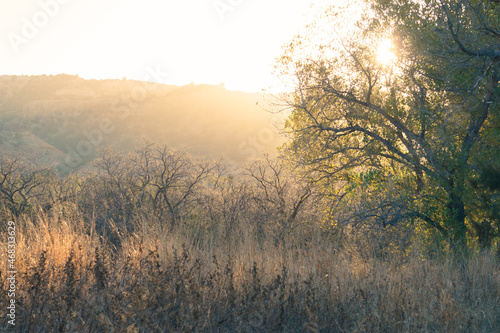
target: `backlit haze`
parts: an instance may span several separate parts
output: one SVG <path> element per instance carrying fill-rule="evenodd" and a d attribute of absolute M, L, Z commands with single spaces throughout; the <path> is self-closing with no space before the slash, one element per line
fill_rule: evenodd
<path fill-rule="evenodd" d="M 320 7 L 336 1 L 236 0 L 187 0 L 179 1 L 163 0 L 127 1 L 67 0 L 13 1 L 1 0 L 0 25 L 0 74 L 21 75 L 59 74 L 76 74 L 85 79 L 119 79 L 123 78 L 153 81 L 174 85 L 195 84 L 224 84 L 227 89 L 254 92 L 279 85 L 272 76 L 274 59 L 282 53 L 281 46 L 290 41 L 313 16 Z M 155 79 L 151 74 L 151 70 L 161 72 L 162 76 Z"/>

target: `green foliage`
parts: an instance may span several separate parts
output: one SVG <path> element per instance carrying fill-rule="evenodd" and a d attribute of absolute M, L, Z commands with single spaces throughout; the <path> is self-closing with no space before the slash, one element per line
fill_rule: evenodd
<path fill-rule="evenodd" d="M 497 192 L 474 184 L 473 180 L 490 173 L 481 166 L 491 158 L 497 166 L 500 141 L 498 127 L 499 101 L 496 92 L 500 75 L 500 51 L 497 46 L 500 29 L 497 3 L 446 1 L 384 1 L 364 5 L 357 3 L 344 8 L 334 7 L 314 24 L 306 37 L 297 37 L 280 60 L 281 74 L 293 77 L 295 83 L 293 95 L 283 95 L 281 103 L 293 109 L 286 128 L 292 139 L 285 147 L 286 154 L 301 167 L 315 185 L 331 200 L 335 210 L 333 219 L 338 222 L 386 226 L 400 223 L 409 227 L 423 224 L 431 234 L 436 232 L 455 249 L 471 246 L 477 241 L 483 247 L 489 246 L 498 235 L 499 221 L 484 208 L 499 199 Z M 391 39 L 395 60 L 381 60 L 378 49 L 384 39 Z M 343 21 L 353 7 L 364 10 L 355 23 L 347 23 L 345 31 L 336 31 Z"/>

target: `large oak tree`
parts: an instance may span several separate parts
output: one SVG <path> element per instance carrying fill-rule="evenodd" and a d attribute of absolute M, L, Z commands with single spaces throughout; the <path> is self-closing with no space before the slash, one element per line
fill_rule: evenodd
<path fill-rule="evenodd" d="M 478 239 L 481 246 L 488 246 L 498 234 L 499 217 L 486 211 L 498 204 L 498 189 L 480 185 L 486 171 L 498 165 L 500 133 L 499 95 L 500 65 L 500 3 L 495 1 L 417 0 L 376 0 L 349 4 L 346 8 L 332 7 L 310 27 L 308 34 L 296 38 L 286 49 L 280 61 L 281 75 L 293 79 L 294 93 L 282 96 L 282 102 L 292 110 L 286 127 L 291 137 L 286 151 L 305 169 L 315 183 L 323 188 L 339 202 L 351 198 L 358 184 L 363 183 L 372 197 L 365 200 L 364 218 L 378 219 L 385 225 L 405 221 L 421 223 L 440 234 L 454 246 L 466 245 L 468 239 Z M 380 50 L 381 45 L 392 44 L 390 50 Z"/>

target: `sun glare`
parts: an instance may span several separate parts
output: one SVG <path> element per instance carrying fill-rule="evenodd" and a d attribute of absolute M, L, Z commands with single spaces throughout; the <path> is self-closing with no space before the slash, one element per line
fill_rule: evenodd
<path fill-rule="evenodd" d="M 393 47 L 392 43 L 390 39 L 383 39 L 379 44 L 377 51 L 377 58 L 378 62 L 384 65 L 388 65 L 394 62 L 396 58 L 396 56 L 392 51 Z"/>
<path fill-rule="evenodd" d="M 147 68 L 159 68 L 168 75 L 163 83 L 181 85 L 191 82 L 198 84 L 218 84 L 225 81 L 227 89 L 251 92 L 259 92 L 269 86 L 274 77 L 272 73 L 275 60 L 282 52 L 281 46 L 290 41 L 307 23 L 320 7 L 310 7 L 309 2 L 313 1 L 258 0 L 251 1 L 219 0 L 166 1 L 152 0 L 140 3 L 133 0 L 108 0 L 104 6 L 98 1 L 76 2 L 63 6 L 61 1 L 47 0 L 51 5 L 27 5 L 23 2 L 12 2 L 0 12 L 0 30 L 8 32 L 0 42 L 0 73 L 5 74 L 77 74 L 86 79 L 119 79 L 123 77 L 138 80 L 148 77 Z M 332 0 L 315 1 L 329 4 Z"/>

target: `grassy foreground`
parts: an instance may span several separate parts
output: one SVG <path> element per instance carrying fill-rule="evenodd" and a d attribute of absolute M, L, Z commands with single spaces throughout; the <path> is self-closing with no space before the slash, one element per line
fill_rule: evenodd
<path fill-rule="evenodd" d="M 500 332 L 500 266 L 496 256 L 487 253 L 477 254 L 466 260 L 443 258 L 428 260 L 416 255 L 389 261 L 363 254 L 358 249 L 323 240 L 320 234 L 309 237 L 307 242 L 296 241 L 277 246 L 272 242 L 260 241 L 250 233 L 241 232 L 235 241 L 205 240 L 194 245 L 182 230 L 164 232 L 159 222 L 142 222 L 138 232 L 122 236 L 120 248 L 116 248 L 103 237 L 84 231 L 83 221 L 68 221 L 55 217 L 40 216 L 36 221 L 19 219 L 16 223 L 16 328 L 8 324 L 7 309 L 7 251 L 2 251 L 1 262 L 2 303 L 1 310 L 2 330 L 24 332 L 324 332 Z M 1 248 L 8 248 L 4 237 Z"/>

